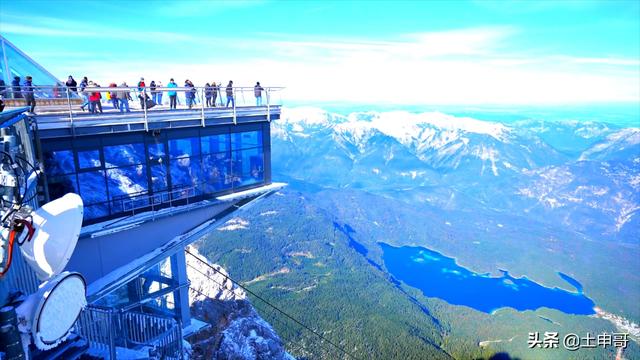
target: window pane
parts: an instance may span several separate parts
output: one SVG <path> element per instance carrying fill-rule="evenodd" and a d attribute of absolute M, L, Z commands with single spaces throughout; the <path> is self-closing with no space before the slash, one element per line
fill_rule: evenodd
<path fill-rule="evenodd" d="M 99 150 L 90 150 L 88 151 L 78 151 L 77 156 L 78 154 L 78 163 L 80 169 L 95 168 L 101 167 L 102 164 L 100 158 Z"/>
<path fill-rule="evenodd" d="M 232 169 L 235 181 L 234 186 L 242 186 L 254 184 L 263 181 L 264 167 L 262 148 L 256 148 L 252 149 L 247 149 L 233 152 L 233 167 Z"/>
<path fill-rule="evenodd" d="M 78 193 L 75 173 L 70 175 L 66 175 L 53 177 L 48 177 L 48 188 L 51 201 L 52 200 L 59 198 L 63 196 L 68 193 Z"/>
<path fill-rule="evenodd" d="M 190 187 L 197 186 L 201 180 L 200 167 L 200 157 L 186 157 L 171 160 L 170 174 L 171 174 L 172 185 L 174 189 L 182 187 Z"/>
<path fill-rule="evenodd" d="M 85 204 L 90 204 L 107 201 L 107 193 L 103 169 L 97 171 L 86 172 L 78 174 L 78 179 L 80 194 Z"/>
<path fill-rule="evenodd" d="M 105 146 L 104 149 L 105 164 L 107 168 L 130 165 L 139 164 L 144 163 L 145 155 L 143 143 L 136 143 L 134 144 L 130 144 L 109 146 Z"/>
<path fill-rule="evenodd" d="M 242 149 L 255 147 L 262 146 L 262 133 L 261 129 L 256 131 L 244 132 L 231 134 L 231 145 L 233 150 L 238 150 Z"/>
<path fill-rule="evenodd" d="M 156 158 L 158 158 L 166 156 L 165 144 L 163 143 L 151 143 L 153 144 L 148 144 L 148 149 L 149 155 L 151 159 Z"/>
<path fill-rule="evenodd" d="M 220 135 L 205 136 L 201 138 L 202 148 L 202 154 L 206 154 L 229 151 L 230 147 L 230 134 L 218 134 Z"/>
<path fill-rule="evenodd" d="M 99 203 L 101 204 L 96 204 L 84 206 L 84 220 L 88 220 L 103 217 L 109 215 L 109 207 L 107 203 Z"/>
<path fill-rule="evenodd" d="M 45 165 L 45 171 L 49 176 L 54 175 L 58 175 L 72 173 L 76 171 L 74 162 L 73 153 L 71 150 L 60 150 L 58 151 L 47 151 L 43 154 Z"/>
<path fill-rule="evenodd" d="M 169 146 L 170 156 L 172 159 L 184 156 L 196 156 L 200 154 L 200 142 L 199 138 L 195 137 L 193 138 L 177 139 L 169 140 Z"/>
<path fill-rule="evenodd" d="M 203 156 L 202 166 L 203 180 L 202 190 L 206 193 L 212 193 L 231 188 L 231 164 L 230 153 L 217 153 L 215 154 L 207 155 Z"/>
<path fill-rule="evenodd" d="M 117 168 L 107 170 L 107 178 L 109 190 L 109 194 L 112 199 L 125 195 L 137 195 L 147 191 L 148 186 L 147 182 L 146 165 L 136 165 L 127 167 Z"/>
<path fill-rule="evenodd" d="M 151 179 L 152 185 L 151 187 L 154 192 L 165 191 L 168 187 L 168 177 L 167 170 L 165 165 L 153 165 L 150 167 L 151 171 Z"/>

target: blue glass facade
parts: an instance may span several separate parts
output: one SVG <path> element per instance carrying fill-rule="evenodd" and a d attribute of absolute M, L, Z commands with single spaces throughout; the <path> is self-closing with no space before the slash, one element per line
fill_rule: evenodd
<path fill-rule="evenodd" d="M 255 123 L 229 126 L 182 129 L 172 129 L 139 134 L 88 136 L 62 140 L 48 139 L 42 143 L 42 147 L 49 199 L 53 200 L 69 192 L 78 192 L 85 202 L 85 222 L 93 222 L 130 213 L 143 211 L 146 206 L 155 208 L 195 201 L 270 183 L 269 159 L 270 149 L 269 123 Z"/>

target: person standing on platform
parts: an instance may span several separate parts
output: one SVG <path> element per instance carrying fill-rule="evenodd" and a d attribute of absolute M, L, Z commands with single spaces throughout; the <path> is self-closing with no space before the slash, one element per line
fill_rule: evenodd
<path fill-rule="evenodd" d="M 100 93 L 96 91 L 92 91 L 97 87 L 96 84 L 92 81 L 91 80 L 88 84 L 87 88 L 85 89 L 89 94 L 89 111 L 93 114 L 97 113 L 97 110 L 99 106 L 100 102 Z"/>
<path fill-rule="evenodd" d="M 156 97 L 155 101 L 157 105 L 162 105 L 163 90 L 162 92 L 161 88 L 163 87 L 163 85 L 161 81 L 158 81 L 157 86 L 158 89 L 156 93 Z"/>
<path fill-rule="evenodd" d="M 84 101 L 82 105 L 81 104 L 81 108 L 84 112 L 86 106 L 90 108 L 90 104 L 89 95 L 85 89 L 88 87 L 88 78 L 85 76 L 81 82 L 79 87 L 80 93 Z"/>
<path fill-rule="evenodd" d="M 260 82 L 257 82 L 255 86 L 254 87 L 254 94 L 256 98 L 256 106 L 262 106 L 262 91 L 264 90 L 262 86 L 261 88 Z"/>
<path fill-rule="evenodd" d="M 14 99 L 17 99 L 22 98 L 22 94 L 20 84 L 20 78 L 19 76 L 15 76 L 11 83 L 12 89 L 12 94 Z"/>
<path fill-rule="evenodd" d="M 186 79 L 185 82 L 184 86 L 186 89 L 185 95 L 186 103 L 189 109 L 191 109 L 194 103 L 194 93 L 191 91 L 194 86 L 191 81 L 187 80 Z"/>
<path fill-rule="evenodd" d="M 130 111 L 128 99 L 129 99 L 129 94 L 128 85 L 124 81 L 119 87 L 125 89 L 119 90 L 117 92 L 117 99 L 119 103 L 119 109 L 121 113 L 123 113 L 125 109 L 128 114 Z"/>
<path fill-rule="evenodd" d="M 216 100 L 218 95 L 219 89 L 219 85 L 216 84 L 216 82 L 213 82 L 212 85 L 212 99 L 213 107 L 216 107 Z"/>
<path fill-rule="evenodd" d="M 157 96 L 156 88 L 157 88 L 156 84 L 154 80 L 152 80 L 149 86 L 150 88 L 151 98 L 157 105 L 156 99 L 157 99 L 156 95 Z"/>
<path fill-rule="evenodd" d="M 24 97 L 26 101 L 26 105 L 31 107 L 30 108 L 30 113 L 35 114 L 34 110 L 35 110 L 36 103 L 34 93 L 34 88 L 32 84 L 32 77 L 30 76 L 26 76 L 26 79 L 23 87 Z"/>
<path fill-rule="evenodd" d="M 74 78 L 70 75 L 69 75 L 68 79 L 65 84 L 69 91 L 77 93 L 78 89 L 77 88 L 77 83 Z"/>
<path fill-rule="evenodd" d="M 168 91 L 168 93 L 170 100 L 170 109 L 176 109 L 177 101 L 177 92 L 173 90 Z M 167 86 L 169 88 L 175 88 L 178 86 L 177 85 L 172 77 L 170 81 Z"/>
<path fill-rule="evenodd" d="M 112 102 L 114 109 L 119 109 L 118 93 L 116 91 L 112 91 L 108 93 L 110 98 L 111 103 Z M 118 87 L 116 83 L 111 83 L 110 82 L 109 87 L 114 88 Z"/>
<path fill-rule="evenodd" d="M 140 80 L 138 83 L 138 92 L 140 93 L 138 97 L 139 97 L 141 108 L 145 108 L 146 106 L 145 102 L 148 97 L 146 93 L 146 85 L 142 76 Z"/>
<path fill-rule="evenodd" d="M 233 81 L 230 80 L 226 88 L 226 92 L 227 100 L 226 107 L 229 107 L 229 103 L 232 103 L 232 106 L 235 107 L 235 103 L 233 93 Z"/>
<path fill-rule="evenodd" d="M 205 88 L 206 107 L 211 107 L 214 105 L 212 105 L 213 87 L 208 83 L 206 83 Z"/>

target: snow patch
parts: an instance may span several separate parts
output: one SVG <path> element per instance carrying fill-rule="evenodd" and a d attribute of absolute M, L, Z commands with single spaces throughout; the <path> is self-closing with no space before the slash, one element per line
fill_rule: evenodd
<path fill-rule="evenodd" d="M 230 231 L 242 229 L 247 229 L 249 224 L 249 222 L 238 217 L 236 217 L 231 219 L 226 222 L 220 227 L 216 230 L 221 231 Z"/>

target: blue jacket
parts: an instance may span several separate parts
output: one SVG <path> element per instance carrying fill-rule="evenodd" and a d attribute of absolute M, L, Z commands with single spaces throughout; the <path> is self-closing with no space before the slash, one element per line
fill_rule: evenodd
<path fill-rule="evenodd" d="M 34 95 L 34 89 L 32 83 L 33 82 L 29 80 L 25 80 L 23 84 L 23 88 L 22 89 L 24 97 L 33 97 Z"/>
<path fill-rule="evenodd" d="M 167 85 L 168 88 L 176 88 L 177 86 L 178 85 L 174 82 L 170 82 Z M 176 91 L 168 91 L 168 95 L 171 96 L 176 96 Z"/>

